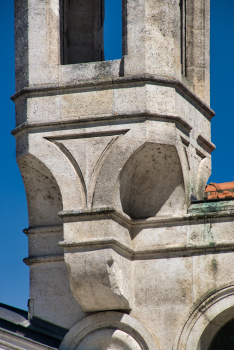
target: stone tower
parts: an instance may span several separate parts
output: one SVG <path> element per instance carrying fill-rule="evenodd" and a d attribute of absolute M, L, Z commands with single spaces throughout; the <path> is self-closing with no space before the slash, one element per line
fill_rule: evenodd
<path fill-rule="evenodd" d="M 215 333 L 230 317 L 224 305 L 212 310 L 213 301 L 232 295 L 231 289 L 234 273 L 228 269 L 234 258 L 230 251 L 234 244 L 231 226 L 232 218 L 232 202 L 226 200 L 221 202 L 204 201 L 204 190 L 211 171 L 211 153 L 215 147 L 211 142 L 210 122 L 215 113 L 209 108 L 209 0 L 122 0 L 123 44 L 123 56 L 121 60 L 103 61 L 103 32 L 104 0 L 15 0 L 16 70 L 16 93 L 13 97 L 16 107 L 16 128 L 13 132 L 17 142 L 17 159 L 25 186 L 28 204 L 29 228 L 25 230 L 29 240 L 29 256 L 24 260 L 30 269 L 29 319 L 38 318 L 69 330 L 60 346 L 61 350 L 69 349 L 86 350 L 129 349 L 134 350 L 207 349 Z M 221 315 L 223 320 L 214 326 L 211 321 Z"/>

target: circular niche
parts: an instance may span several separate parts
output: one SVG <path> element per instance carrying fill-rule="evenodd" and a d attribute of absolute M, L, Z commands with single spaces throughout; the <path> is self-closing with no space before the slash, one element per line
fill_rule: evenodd
<path fill-rule="evenodd" d="M 155 143 L 147 142 L 134 152 L 125 164 L 120 175 L 120 200 L 123 212 L 130 216 L 133 219 L 144 219 L 158 215 L 169 215 L 178 213 L 184 209 L 185 201 L 185 197 L 184 182 L 180 160 L 175 146 Z"/>
<path fill-rule="evenodd" d="M 103 330 L 98 330 L 91 333 L 84 338 L 75 348 L 77 350 L 141 350 L 141 348 L 137 341 L 131 336 L 125 332 L 120 330 L 112 329 L 101 329 Z"/>

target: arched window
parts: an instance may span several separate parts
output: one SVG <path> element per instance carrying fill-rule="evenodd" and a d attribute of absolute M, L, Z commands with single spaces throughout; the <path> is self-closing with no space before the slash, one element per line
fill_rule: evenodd
<path fill-rule="evenodd" d="M 209 350 L 230 350 L 234 349 L 234 319 L 232 319 L 232 320 L 225 324 L 219 331 L 215 336 L 209 348 Z"/>

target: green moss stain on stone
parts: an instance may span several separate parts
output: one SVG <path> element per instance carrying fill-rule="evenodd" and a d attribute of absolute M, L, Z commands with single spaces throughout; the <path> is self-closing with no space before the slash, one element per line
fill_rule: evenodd
<path fill-rule="evenodd" d="M 208 244 L 212 245 L 216 242 L 215 241 L 212 230 L 213 218 L 214 217 L 206 217 L 204 218 L 203 235 L 203 242 L 210 243 Z"/>
<path fill-rule="evenodd" d="M 189 208 L 188 211 L 188 213 L 212 213 L 210 212 L 216 213 L 221 211 L 230 210 L 234 210 L 234 201 L 232 200 L 226 200 L 224 201 L 215 201 L 213 202 L 209 201 L 198 203 L 192 203 Z"/>
<path fill-rule="evenodd" d="M 215 257 L 216 256 L 214 256 L 211 263 L 211 266 L 214 276 L 215 279 L 217 274 L 218 268 L 218 263 Z"/>

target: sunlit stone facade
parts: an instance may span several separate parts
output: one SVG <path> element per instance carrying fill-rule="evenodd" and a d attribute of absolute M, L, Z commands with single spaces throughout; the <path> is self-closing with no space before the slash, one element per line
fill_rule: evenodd
<path fill-rule="evenodd" d="M 119 60 L 103 61 L 103 1 L 15 0 L 16 69 L 16 92 L 13 97 L 16 107 L 16 127 L 13 132 L 17 143 L 17 159 L 24 183 L 28 202 L 29 228 L 24 230 L 29 240 L 29 254 L 25 261 L 30 269 L 30 291 L 28 327 L 42 327 L 60 342 L 50 346 L 64 350 L 209 350 L 216 333 L 234 316 L 234 273 L 231 267 L 234 262 L 233 210 L 234 201 L 226 199 L 204 200 L 205 187 L 211 172 L 211 154 L 215 147 L 211 141 L 210 123 L 214 113 L 209 106 L 209 0 L 122 0 L 123 14 L 123 57 Z M 49 344 L 41 342 L 34 346 L 45 348 Z"/>

